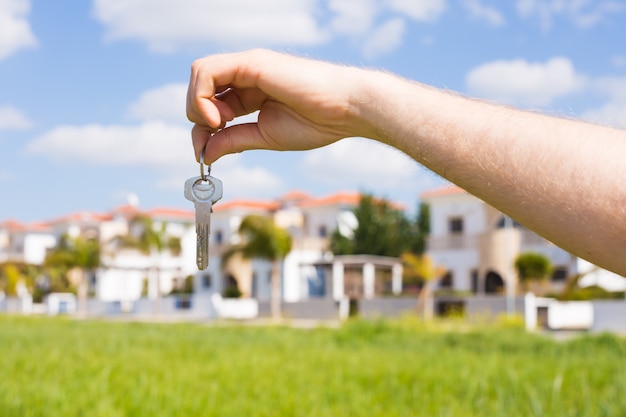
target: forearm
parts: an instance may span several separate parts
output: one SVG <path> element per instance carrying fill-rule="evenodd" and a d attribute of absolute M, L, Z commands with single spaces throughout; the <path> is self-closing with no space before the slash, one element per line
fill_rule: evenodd
<path fill-rule="evenodd" d="M 622 184 L 626 176 L 626 132 L 573 121 L 543 116 L 467 99 L 398 78 L 392 75 L 306 60 L 268 51 L 257 50 L 209 57 L 196 61 L 192 67 L 187 106 L 188 118 L 195 123 L 192 134 L 196 155 L 205 149 L 205 162 L 209 163 L 226 154 L 252 149 L 304 150 L 324 146 L 347 136 L 363 136 L 378 140 L 400 149 L 430 169 L 462 187 L 570 252 L 626 276 L 626 187 Z M 220 129 L 229 119 L 259 110 L 258 123 L 238 125 Z"/>
<path fill-rule="evenodd" d="M 626 276 L 626 258 L 623 254 L 626 243 L 626 188 L 621 181 L 626 175 L 626 165 L 618 155 L 626 155 L 626 132 L 492 105 L 460 97 L 384 74 L 386 80 L 384 90 L 371 83 L 366 92 L 370 106 L 364 112 L 370 121 L 372 136 L 402 150 L 422 164 L 497 208 L 570 252 Z"/>

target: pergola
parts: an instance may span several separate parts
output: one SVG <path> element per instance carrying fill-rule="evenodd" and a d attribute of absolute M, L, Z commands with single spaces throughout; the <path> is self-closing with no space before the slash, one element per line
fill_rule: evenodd
<path fill-rule="evenodd" d="M 385 293 L 399 294 L 402 290 L 402 264 L 399 258 L 368 255 L 344 255 L 335 256 L 328 260 L 324 260 L 312 263 L 311 266 L 324 268 L 326 277 L 330 277 L 330 282 L 332 290 L 332 298 L 337 301 L 347 298 L 361 298 L 370 299 Z"/>

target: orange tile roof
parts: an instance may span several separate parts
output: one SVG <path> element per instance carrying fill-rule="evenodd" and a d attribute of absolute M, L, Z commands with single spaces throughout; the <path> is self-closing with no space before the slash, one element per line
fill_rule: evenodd
<path fill-rule="evenodd" d="M 24 230 L 26 226 L 18 221 L 13 219 L 8 219 L 1 223 L 0 224 L 0 229 L 5 229 L 9 231 L 15 232 L 16 231 Z"/>
<path fill-rule="evenodd" d="M 29 231 L 50 232 L 52 231 L 52 230 L 49 224 L 44 222 L 38 222 L 36 223 L 32 223 L 26 226 Z"/>
<path fill-rule="evenodd" d="M 124 216 L 125 217 L 131 217 L 136 215 L 140 212 L 139 208 L 133 205 L 127 204 L 125 205 L 119 206 L 112 210 L 112 213 L 116 214 L 120 214 Z"/>
<path fill-rule="evenodd" d="M 447 186 L 427 191 L 421 194 L 420 197 L 422 199 L 427 199 L 435 197 L 454 195 L 467 194 L 467 191 L 457 186 L 452 184 L 452 185 Z"/>
<path fill-rule="evenodd" d="M 181 219 L 191 221 L 195 220 L 195 212 L 192 210 L 188 210 L 176 208 L 169 208 L 162 207 L 158 208 L 155 208 L 142 213 L 150 217 L 160 217 Z"/>
<path fill-rule="evenodd" d="M 104 214 L 100 213 L 82 211 L 73 213 L 54 219 L 49 222 L 51 224 L 55 224 L 71 222 L 77 222 L 86 221 L 99 222 L 108 220 L 112 219 L 112 215 L 109 213 Z"/>
<path fill-rule="evenodd" d="M 299 204 L 300 207 L 314 207 L 336 205 L 343 204 L 348 205 L 352 205 L 356 206 L 359 202 L 362 194 L 355 192 L 339 192 L 325 197 L 319 198 L 312 198 Z"/>
<path fill-rule="evenodd" d="M 0 229 L 5 229 L 13 233 L 18 232 L 30 231 L 35 232 L 46 232 L 51 231 L 50 225 L 46 223 L 41 222 L 26 224 L 19 222 L 15 220 L 10 219 L 0 223 Z"/>
<path fill-rule="evenodd" d="M 298 200 L 308 200 L 312 198 L 311 195 L 305 192 L 297 190 L 296 190 L 288 192 L 278 199 L 281 201 Z"/>
<path fill-rule="evenodd" d="M 339 205 L 358 206 L 361 200 L 362 194 L 357 192 L 340 192 L 324 197 L 315 199 L 313 198 L 298 205 L 303 208 Z M 405 210 L 406 208 L 403 204 L 390 201 L 390 206 L 398 210 Z M 378 198 L 374 198 L 375 201 L 382 201 Z"/>
<path fill-rule="evenodd" d="M 272 202 L 253 200 L 248 200 L 240 199 L 238 200 L 233 200 L 222 203 L 219 203 L 214 206 L 214 211 L 216 212 L 225 211 L 237 208 L 250 209 L 264 210 L 269 211 L 273 211 L 278 210 L 279 206 L 277 202 Z"/>
<path fill-rule="evenodd" d="M 262 210 L 269 211 L 277 211 L 281 206 L 281 202 L 292 200 L 303 200 L 301 201 L 295 201 L 295 206 L 303 208 L 306 207 L 314 207 L 336 205 L 338 204 L 357 205 L 360 198 L 360 194 L 355 192 L 343 192 L 337 193 L 321 198 L 315 198 L 305 193 L 297 191 L 293 191 L 284 195 L 275 201 L 249 200 L 243 199 L 233 200 L 216 204 L 214 211 L 218 212 L 237 208 Z"/>
<path fill-rule="evenodd" d="M 196 214 L 193 210 L 174 208 L 160 207 L 144 211 L 133 205 L 122 205 L 106 213 L 100 213 L 85 211 L 80 211 L 56 218 L 46 223 L 34 223 L 30 225 L 26 225 L 14 220 L 7 220 L 0 224 L 0 228 L 17 231 L 22 230 L 44 230 L 58 224 L 82 222 L 90 222 L 97 223 L 111 220 L 117 215 L 121 215 L 127 218 L 140 214 L 144 214 L 150 217 L 161 217 L 179 219 L 192 222 Z M 361 193 L 345 191 L 318 198 L 311 196 L 305 192 L 296 190 L 287 193 L 274 201 L 269 201 L 246 199 L 238 199 L 215 204 L 214 211 L 222 212 L 234 209 L 243 209 L 273 212 L 280 209 L 282 204 L 286 201 L 292 201 L 295 207 L 305 208 L 344 205 L 357 207 L 361 197 Z M 400 204 L 391 203 L 395 208 L 404 209 Z"/>

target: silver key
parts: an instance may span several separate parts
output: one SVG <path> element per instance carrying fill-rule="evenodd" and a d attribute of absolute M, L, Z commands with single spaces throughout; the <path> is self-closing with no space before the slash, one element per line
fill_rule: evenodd
<path fill-rule="evenodd" d="M 185 187 L 184 192 L 185 198 L 193 202 L 195 207 L 197 242 L 197 255 L 196 262 L 199 269 L 203 270 L 208 267 L 209 255 L 210 220 L 213 204 L 222 198 L 222 183 L 219 179 L 203 174 L 202 176 L 192 177 L 185 182 Z"/>

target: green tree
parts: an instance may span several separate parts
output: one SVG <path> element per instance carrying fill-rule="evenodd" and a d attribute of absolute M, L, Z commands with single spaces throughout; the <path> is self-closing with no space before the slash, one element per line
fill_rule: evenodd
<path fill-rule="evenodd" d="M 18 289 L 21 284 L 26 286 L 26 282 L 25 278 L 16 265 L 12 263 L 7 263 L 3 265 L 2 272 L 0 276 L 0 289 L 8 296 L 14 297 L 18 295 Z"/>
<path fill-rule="evenodd" d="M 329 248 L 332 253 L 336 255 L 348 255 L 353 254 L 354 247 L 353 242 L 349 237 L 345 236 L 340 232 L 339 227 L 332 232 L 330 240 L 330 244 Z"/>
<path fill-rule="evenodd" d="M 276 321 L 280 319 L 281 315 L 281 287 L 280 264 L 291 250 L 292 244 L 292 238 L 286 230 L 276 226 L 271 218 L 257 215 L 248 215 L 242 220 L 238 231 L 242 238 L 242 243 L 231 247 L 224 255 L 224 261 L 238 252 L 245 259 L 263 259 L 271 262 L 271 284 L 270 307 L 272 319 Z"/>
<path fill-rule="evenodd" d="M 358 254 L 365 254 L 398 257 L 412 246 L 411 242 L 414 237 L 414 229 L 404 212 L 394 207 L 391 203 L 384 199 L 375 199 L 372 195 L 363 194 L 354 212 L 358 225 L 351 239 L 340 234 L 338 230 L 334 231 L 331 237 L 330 249 L 335 255 Z"/>
<path fill-rule="evenodd" d="M 88 289 L 88 277 L 94 274 L 96 270 L 100 265 L 101 259 L 101 248 L 98 239 L 88 239 L 81 236 L 74 238 L 70 238 L 65 235 L 60 240 L 58 244 L 46 257 L 44 264 L 49 267 L 61 267 L 66 270 L 66 274 L 73 269 L 78 269 L 78 281 L 76 284 L 76 290 L 78 301 L 78 306 L 79 312 L 85 312 Z"/>
<path fill-rule="evenodd" d="M 410 251 L 415 254 L 420 255 L 424 254 L 427 249 L 427 239 L 430 233 L 430 206 L 425 203 L 420 203 L 417 214 L 414 227 L 414 232 L 415 234 L 411 242 Z"/>
<path fill-rule="evenodd" d="M 553 269 L 551 262 L 546 256 L 540 253 L 530 252 L 519 254 L 515 261 L 515 266 L 521 284 L 527 289 L 536 284 L 538 292 L 543 292 L 543 284 L 551 274 Z"/>

